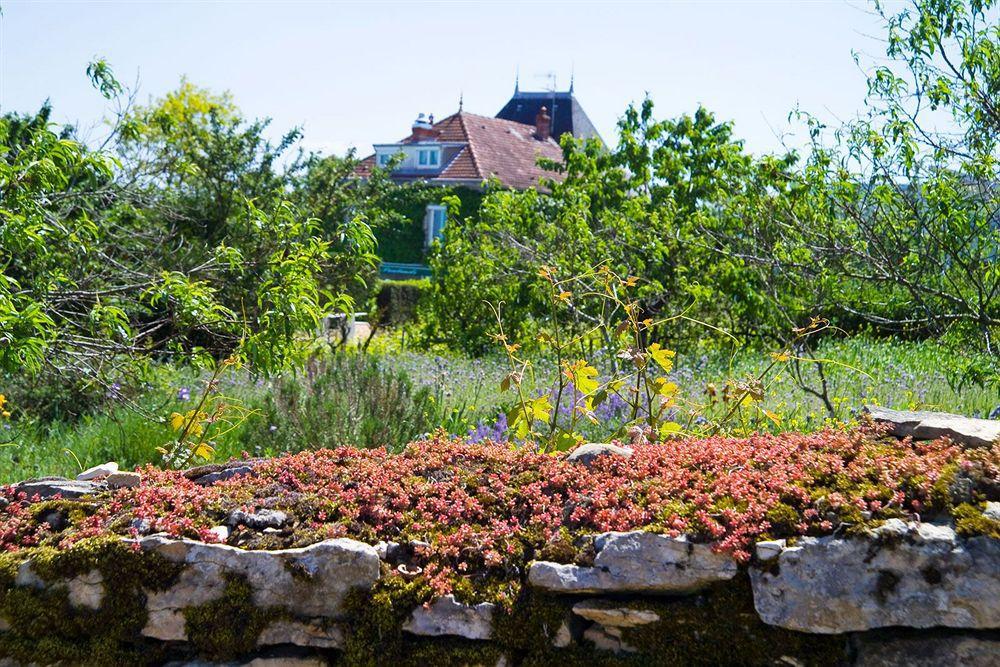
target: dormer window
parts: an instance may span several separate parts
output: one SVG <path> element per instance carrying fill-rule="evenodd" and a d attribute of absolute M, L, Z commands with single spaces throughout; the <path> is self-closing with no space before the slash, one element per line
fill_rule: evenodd
<path fill-rule="evenodd" d="M 437 167 L 440 162 L 440 148 L 429 148 L 427 149 L 419 149 L 418 154 L 418 165 L 422 168 L 430 168 Z"/>

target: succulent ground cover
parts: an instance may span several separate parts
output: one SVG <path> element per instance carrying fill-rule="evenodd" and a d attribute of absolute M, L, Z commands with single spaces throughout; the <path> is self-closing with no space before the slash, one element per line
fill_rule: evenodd
<path fill-rule="evenodd" d="M 105 491 L 77 500 L 28 498 L 12 486 L 0 487 L 0 550 L 15 551 L 42 545 L 64 549 L 88 537 L 157 532 L 215 542 L 223 536 L 211 528 L 229 523 L 228 543 L 242 548 L 271 549 L 305 545 L 331 537 L 350 537 L 374 544 L 381 541 L 401 544 L 401 575 L 422 581 L 436 596 L 452 592 L 464 598 L 514 599 L 531 559 L 586 563 L 588 533 L 644 528 L 707 542 L 743 562 L 750 560 L 755 540 L 852 531 L 892 517 L 925 519 L 952 514 L 961 530 L 998 534 L 999 526 L 976 509 L 983 501 L 1000 499 L 1000 444 L 990 449 L 965 450 L 945 439 L 926 442 L 894 439 L 871 425 L 844 431 L 685 440 L 635 446 L 631 457 L 603 455 L 587 465 L 498 443 L 471 443 L 440 434 L 412 444 L 399 454 L 342 447 L 245 462 L 251 472 L 202 486 L 188 474 L 145 467 L 141 487 Z M 264 511 L 286 515 L 267 527 L 232 518 Z"/>

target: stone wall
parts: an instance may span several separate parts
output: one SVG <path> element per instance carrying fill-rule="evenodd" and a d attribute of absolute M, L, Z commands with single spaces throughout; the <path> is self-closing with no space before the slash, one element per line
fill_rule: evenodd
<path fill-rule="evenodd" d="M 861 534 L 758 543 L 753 561 L 744 567 L 706 545 L 647 532 L 607 533 L 593 536 L 592 563 L 575 564 L 535 561 L 524 574 L 525 590 L 512 608 L 446 596 L 424 606 L 407 597 L 409 572 L 396 556 L 406 545 L 369 545 L 349 539 L 331 539 L 300 549 L 258 552 L 155 535 L 42 555 L 17 564 L 0 583 L 0 665 L 45 664 L 70 654 L 69 663 L 234 664 L 270 665 L 321 664 L 563 664 L 1000 665 L 1000 541 L 985 536 L 962 538 L 950 526 L 892 520 Z"/>

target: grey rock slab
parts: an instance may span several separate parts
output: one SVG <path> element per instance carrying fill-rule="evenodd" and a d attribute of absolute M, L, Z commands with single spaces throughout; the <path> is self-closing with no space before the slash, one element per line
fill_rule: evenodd
<path fill-rule="evenodd" d="M 492 620 L 497 606 L 486 602 L 473 605 L 462 604 L 455 599 L 453 595 L 447 595 L 437 599 L 429 605 L 416 608 L 403 626 L 403 630 L 412 634 L 423 636 L 456 636 L 472 639 L 486 640 L 490 638 L 492 631 Z"/>
<path fill-rule="evenodd" d="M 25 493 L 30 501 L 36 494 L 43 500 L 52 498 L 57 495 L 69 499 L 77 498 L 94 493 L 101 488 L 97 483 L 90 481 L 59 479 L 40 479 L 23 482 L 15 486 L 16 491 Z"/>
<path fill-rule="evenodd" d="M 757 558 L 762 561 L 767 561 L 777 557 L 786 546 L 786 540 L 782 539 L 780 540 L 774 540 L 760 541 L 755 544 L 755 553 Z"/>
<path fill-rule="evenodd" d="M 1000 438 L 1000 420 L 979 419 L 948 413 L 924 411 L 902 411 L 866 405 L 863 409 L 874 421 L 890 424 L 892 436 L 901 437 L 911 437 L 916 440 L 931 440 L 946 436 L 955 442 L 967 447 L 988 447 Z"/>
<path fill-rule="evenodd" d="M 283 619 L 272 622 L 262 630 L 257 640 L 258 645 L 271 645 L 290 644 L 306 647 L 329 648 L 342 648 L 344 641 L 343 631 L 337 626 L 323 623 L 317 620 L 305 621 Z"/>
<path fill-rule="evenodd" d="M 593 625 L 585 630 L 583 634 L 583 638 L 593 643 L 596 649 L 611 652 L 618 654 L 625 653 L 637 653 L 638 649 L 630 645 L 622 639 L 620 631 L 617 633 L 610 633 L 608 628 L 600 625 Z"/>
<path fill-rule="evenodd" d="M 629 458 L 633 453 L 632 448 L 604 443 L 589 443 L 580 446 L 573 450 L 567 457 L 568 461 L 584 465 L 589 466 L 601 456 L 619 456 L 625 458 Z"/>
<path fill-rule="evenodd" d="M 948 665 L 967 667 L 997 667 L 1000 663 L 1000 640 L 995 637 L 979 637 L 959 635 L 889 638 L 878 636 L 871 637 L 861 634 L 856 639 L 857 658 L 854 664 L 858 667 L 937 667 Z"/>
<path fill-rule="evenodd" d="M 552 645 L 557 648 L 563 648 L 567 647 L 572 643 L 573 637 L 568 623 L 563 620 L 552 639 Z"/>
<path fill-rule="evenodd" d="M 212 472 L 207 473 L 194 479 L 195 483 L 202 486 L 208 486 L 220 481 L 228 480 L 239 475 L 249 475 L 254 473 L 254 467 L 247 465 L 226 468 Z"/>
<path fill-rule="evenodd" d="M 118 471 L 119 466 L 117 462 L 111 461 L 90 468 L 77 475 L 76 479 L 80 481 L 91 481 L 104 478 Z"/>
<path fill-rule="evenodd" d="M 108 475 L 105 481 L 109 488 L 133 488 L 139 486 L 142 478 L 140 473 L 136 472 L 119 471 Z"/>
<path fill-rule="evenodd" d="M 166 591 L 147 591 L 147 607 L 150 617 L 143 635 L 163 639 L 179 637 L 177 616 L 184 608 L 200 605 L 223 596 L 226 584 L 225 575 L 232 574 L 244 577 L 252 589 L 254 604 L 261 608 L 278 606 L 300 617 L 338 619 L 345 616 L 344 599 L 351 591 L 370 589 L 379 577 L 379 559 L 373 547 L 354 540 L 343 538 L 327 540 L 302 548 L 271 551 L 244 550 L 226 545 L 172 539 L 161 536 L 150 536 L 138 541 L 142 549 L 155 552 L 173 562 L 185 564 L 177 582 Z"/>
<path fill-rule="evenodd" d="M 983 513 L 986 518 L 996 521 L 1000 521 L 1000 502 L 991 501 L 986 503 L 986 506 Z"/>
<path fill-rule="evenodd" d="M 530 564 L 528 581 L 533 587 L 563 593 L 640 592 L 680 593 L 693 592 L 712 583 L 732 579 L 737 573 L 737 564 L 730 556 L 713 552 L 710 544 L 691 543 L 684 536 L 676 538 L 643 531 L 602 533 L 593 538 L 596 554 L 593 567 L 537 561 Z"/>
<path fill-rule="evenodd" d="M 100 608 L 105 594 L 105 584 L 103 576 L 99 570 L 94 569 L 85 574 L 70 579 L 67 583 L 69 603 L 74 606 L 96 610 Z"/>
<path fill-rule="evenodd" d="M 927 628 L 936 626 L 985 629 L 1000 627 L 1000 541 L 983 536 L 960 539 L 950 527 L 892 520 L 860 537 L 801 538 L 780 553 L 772 567 L 749 569 L 756 610 L 765 623 L 793 630 L 824 634 L 843 633 L 892 626 Z"/>
<path fill-rule="evenodd" d="M 268 509 L 262 509 L 253 513 L 236 510 L 229 515 L 227 522 L 230 526 L 244 525 L 255 530 L 264 530 L 270 528 L 274 529 L 279 528 L 288 522 L 288 517 L 284 512 Z"/>
<path fill-rule="evenodd" d="M 659 621 L 661 616 L 650 610 L 637 609 L 622 605 L 617 605 L 601 600 L 586 600 L 576 604 L 572 608 L 573 614 L 607 627 L 623 628 L 640 626 Z"/>
<path fill-rule="evenodd" d="M 36 574 L 32 566 L 32 562 L 28 560 L 23 562 L 19 565 L 14 578 L 14 585 L 18 587 L 28 587 L 38 589 L 48 588 L 53 589 L 66 589 L 70 604 L 75 607 L 96 610 L 100 608 L 105 595 L 104 580 L 100 571 L 96 569 L 69 579 L 49 581 L 44 580 Z"/>
<path fill-rule="evenodd" d="M 229 537 L 231 532 L 229 527 L 224 525 L 217 525 L 209 529 L 209 532 L 215 534 L 220 542 L 226 542 Z"/>

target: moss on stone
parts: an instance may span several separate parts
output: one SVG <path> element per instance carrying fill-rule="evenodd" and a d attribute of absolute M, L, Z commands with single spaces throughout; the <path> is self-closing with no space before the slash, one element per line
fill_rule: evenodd
<path fill-rule="evenodd" d="M 983 512 L 983 507 L 967 503 L 963 503 L 952 510 L 952 514 L 955 520 L 956 532 L 960 535 L 967 537 L 982 535 L 996 539 L 1000 539 L 1000 521 L 989 518 Z"/>
<path fill-rule="evenodd" d="M 733 581 L 716 585 L 694 595 L 655 598 L 630 596 L 603 597 L 609 606 L 621 606 L 655 612 L 662 620 L 646 625 L 623 629 L 623 642 L 640 650 L 636 653 L 615 653 L 597 649 L 586 639 L 562 649 L 553 646 L 552 641 L 563 622 L 576 627 L 576 635 L 588 622 L 572 615 L 572 607 L 582 598 L 550 595 L 527 590 L 510 614 L 499 614 L 494 623 L 494 641 L 506 654 L 516 657 L 520 664 L 541 667 L 600 665 L 624 666 L 641 665 L 675 666 L 700 665 L 771 665 L 782 656 L 790 656 L 807 665 L 837 665 L 846 659 L 847 644 L 843 637 L 806 634 L 776 628 L 763 623 L 755 612 L 748 576 L 743 573 Z"/>
<path fill-rule="evenodd" d="M 344 603 L 349 615 L 348 631 L 342 658 L 343 664 L 359 666 L 400 663 L 406 658 L 405 643 L 402 628 L 413 609 L 431 600 L 432 590 L 420 579 L 406 579 L 399 576 L 389 575 L 380 579 L 369 592 L 360 590 L 350 593 Z"/>
<path fill-rule="evenodd" d="M 189 640 L 201 656 L 214 660 L 228 660 L 250 653 L 255 649 L 259 635 L 270 622 L 284 616 L 283 611 L 272 608 L 258 608 L 253 601 L 253 589 L 243 576 L 231 573 L 225 573 L 226 585 L 222 596 L 201 605 L 184 609 L 185 629 Z"/>
<path fill-rule="evenodd" d="M 46 664 L 62 661 L 82 665 L 132 664 L 154 664 L 162 659 L 161 648 L 143 639 L 140 633 L 147 619 L 145 590 L 160 590 L 175 582 L 181 567 L 156 554 L 139 551 L 116 537 L 101 537 L 83 540 L 64 550 L 47 547 L 34 548 L 3 556 L 0 560 L 0 614 L 10 623 L 10 630 L 0 635 L 0 656 L 8 656 L 16 660 Z M 66 586 L 52 586 L 41 589 L 13 586 L 17 568 L 30 559 L 32 571 L 45 582 L 65 581 L 97 569 L 104 579 L 104 596 L 100 608 L 95 610 L 71 606 Z"/>
<path fill-rule="evenodd" d="M 623 638 L 626 643 L 637 648 L 643 656 L 643 664 L 672 665 L 772 665 L 783 656 L 789 656 L 807 665 L 837 665 L 846 659 L 847 643 L 843 637 L 818 635 L 795 632 L 766 625 L 755 612 L 748 575 L 742 574 L 732 581 L 715 585 L 696 595 L 658 600 L 644 600 L 633 602 L 628 606 L 657 613 L 661 620 L 652 624 L 623 629 Z"/>

